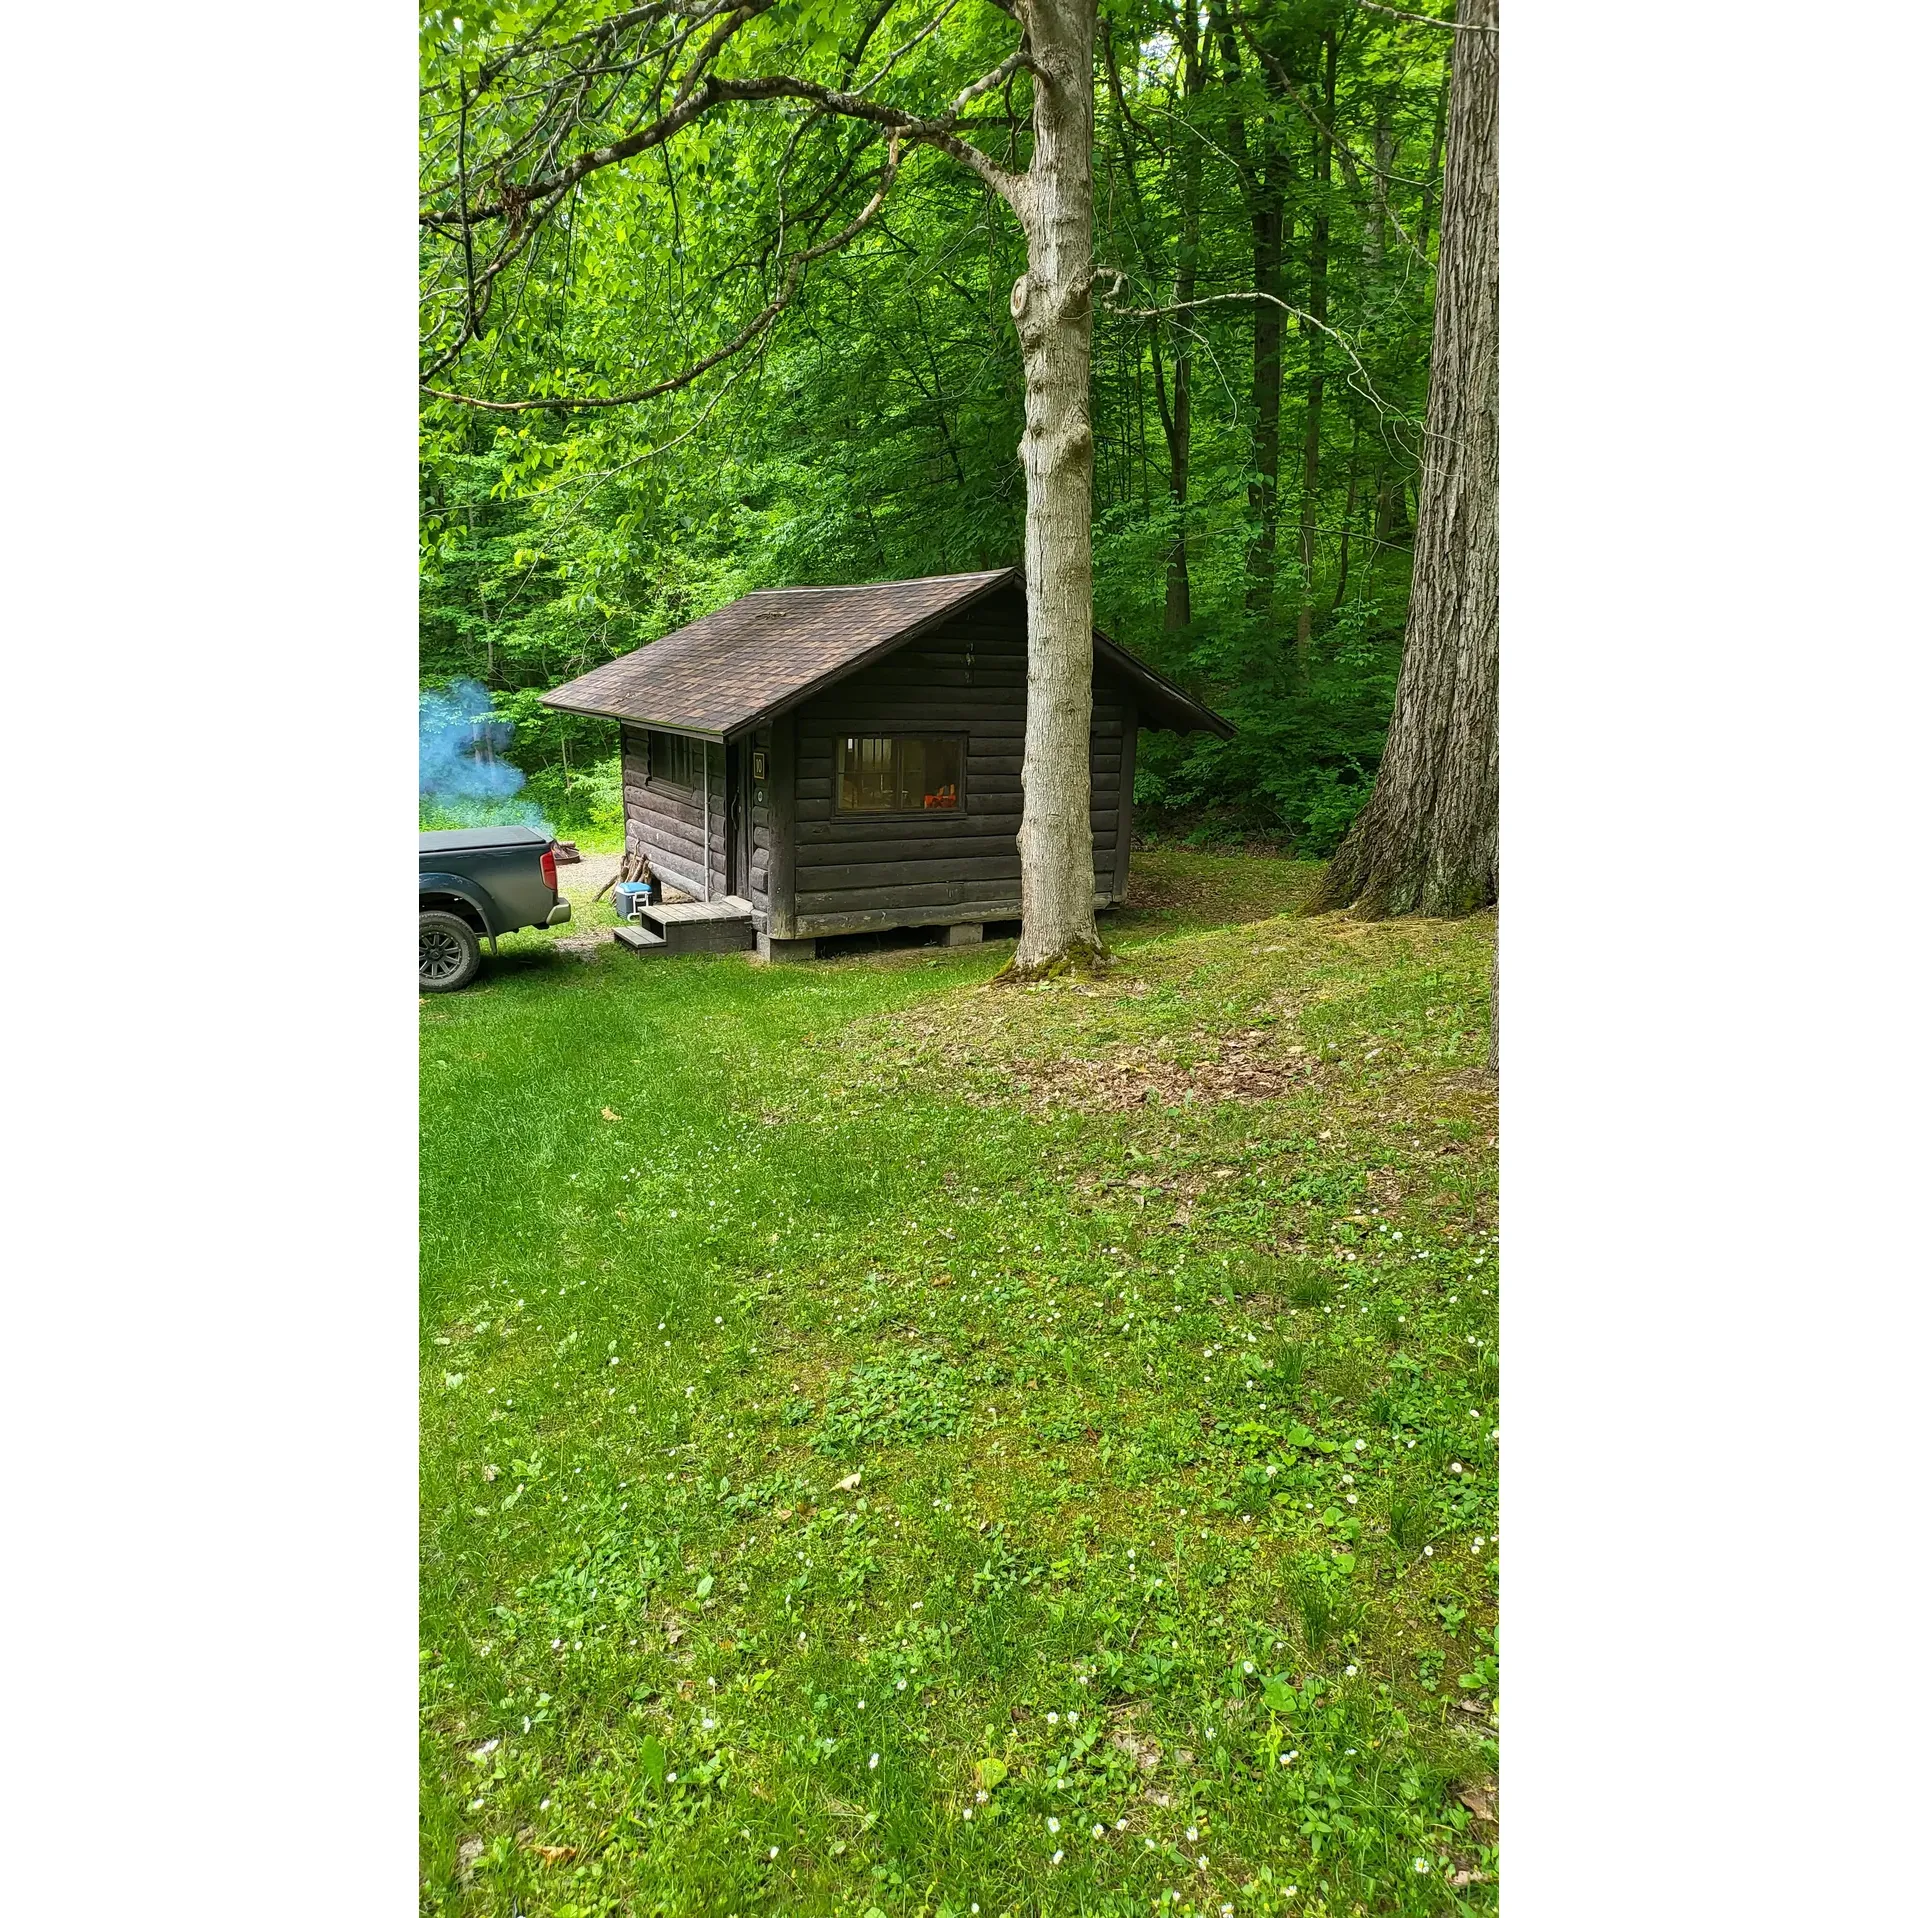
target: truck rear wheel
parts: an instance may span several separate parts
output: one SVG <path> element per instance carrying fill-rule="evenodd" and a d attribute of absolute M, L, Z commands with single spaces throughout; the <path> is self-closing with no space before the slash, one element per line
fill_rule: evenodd
<path fill-rule="evenodd" d="M 458 915 L 444 910 L 428 910 L 419 914 L 419 988 L 421 992 L 450 992 L 466 987 L 479 972 L 481 957 L 478 933 Z"/>

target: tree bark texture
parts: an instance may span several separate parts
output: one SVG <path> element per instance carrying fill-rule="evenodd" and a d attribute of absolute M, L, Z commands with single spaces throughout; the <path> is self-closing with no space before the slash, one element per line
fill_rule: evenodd
<path fill-rule="evenodd" d="M 1023 978 L 1102 965 L 1107 957 L 1095 922 L 1090 789 L 1092 702 L 1092 436 L 1090 420 L 1092 221 L 1093 32 L 1097 0 L 1028 0 L 1023 8 L 1036 64 L 1032 158 L 1014 203 L 1027 241 L 1027 272 L 1013 290 L 1013 312 L 1024 356 L 1026 425 L 1020 448 L 1027 489 L 1025 549 L 1028 617 L 1028 693 L 1020 832 L 1022 932 L 1006 977 Z"/>
<path fill-rule="evenodd" d="M 1358 917 L 1462 915 L 1492 904 L 1497 896 L 1498 377 L 1498 34 L 1492 30 L 1454 33 L 1430 379 L 1405 652 L 1392 719 L 1374 793 L 1332 860 L 1310 910 L 1351 906 Z M 1498 0 L 1459 0 L 1459 25 L 1497 27 Z"/>

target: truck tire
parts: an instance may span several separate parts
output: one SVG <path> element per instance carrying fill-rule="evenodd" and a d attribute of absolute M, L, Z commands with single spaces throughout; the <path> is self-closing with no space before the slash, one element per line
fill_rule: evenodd
<path fill-rule="evenodd" d="M 479 971 L 481 960 L 479 936 L 465 920 L 450 911 L 430 910 L 419 914 L 419 990 L 424 994 L 456 991 L 470 984 Z"/>

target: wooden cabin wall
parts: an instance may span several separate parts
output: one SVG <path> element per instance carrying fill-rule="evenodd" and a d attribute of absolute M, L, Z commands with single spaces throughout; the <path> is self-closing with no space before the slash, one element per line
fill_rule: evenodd
<path fill-rule="evenodd" d="M 767 932 L 770 918 L 773 770 L 770 763 L 773 735 L 772 728 L 761 728 L 746 737 L 742 762 L 747 783 L 746 802 L 748 809 L 748 868 L 744 893 L 753 908 L 755 932 Z M 753 755 L 768 755 L 767 777 L 762 781 L 753 779 Z"/>
<path fill-rule="evenodd" d="M 644 851 L 668 883 L 699 898 L 723 896 L 727 879 L 725 749 L 716 743 L 705 748 L 710 790 L 704 797 L 698 782 L 688 791 L 649 784 L 648 735 L 645 729 L 622 727 L 622 779 L 628 851 Z M 701 852 L 702 826 L 706 843 L 705 855 Z"/>
<path fill-rule="evenodd" d="M 888 926 L 1016 919 L 1021 909 L 1017 835 L 1023 808 L 1021 776 L 1026 702 L 1026 615 L 1021 595 L 1009 590 L 962 612 L 936 630 L 821 693 L 794 714 L 792 833 L 793 911 L 789 936 L 810 937 Z M 836 737 L 843 732 L 963 732 L 968 738 L 964 811 L 902 818 L 833 818 Z M 1137 725 L 1124 690 L 1108 673 L 1095 671 L 1092 759 L 1095 904 L 1109 905 L 1122 887 L 1121 829 L 1130 825 L 1130 795 L 1120 787 L 1131 761 L 1128 722 Z"/>

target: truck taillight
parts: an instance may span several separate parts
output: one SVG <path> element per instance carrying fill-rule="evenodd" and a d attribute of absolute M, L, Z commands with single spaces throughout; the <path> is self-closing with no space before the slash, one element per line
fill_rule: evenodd
<path fill-rule="evenodd" d="M 557 883 L 555 849 L 550 845 L 541 856 L 541 870 L 543 879 L 548 888 L 557 893 Z"/>

